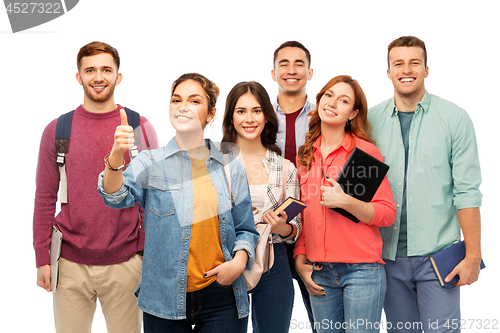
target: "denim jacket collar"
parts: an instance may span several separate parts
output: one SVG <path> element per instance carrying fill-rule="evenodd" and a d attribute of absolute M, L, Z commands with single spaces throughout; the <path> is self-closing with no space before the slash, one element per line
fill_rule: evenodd
<path fill-rule="evenodd" d="M 218 162 L 223 165 L 224 164 L 223 160 L 223 156 L 218 147 L 209 139 L 204 139 L 206 147 L 209 149 L 210 153 L 210 159 L 214 159 Z M 179 152 L 188 152 L 185 150 L 180 148 L 175 140 L 175 137 L 170 140 L 165 149 L 165 158 L 167 158 L 174 154 L 178 153 Z"/>

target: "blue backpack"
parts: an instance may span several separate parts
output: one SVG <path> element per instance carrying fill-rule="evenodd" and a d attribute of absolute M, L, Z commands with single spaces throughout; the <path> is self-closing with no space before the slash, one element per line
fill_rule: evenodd
<path fill-rule="evenodd" d="M 69 142 L 71 134 L 72 122 L 74 110 L 60 116 L 57 121 L 55 136 L 55 143 L 56 159 L 59 169 L 61 186 L 60 184 L 60 196 L 59 201 L 62 203 L 67 203 L 67 181 L 65 165 L 65 154 L 67 154 L 69 149 Z M 135 129 L 140 128 L 140 114 L 128 108 L 124 108 L 126 112 L 129 124 L 134 128 L 134 132 L 135 145 L 129 151 L 131 160 L 136 157 L 139 152 L 138 147 L 140 143 L 140 131 Z"/>

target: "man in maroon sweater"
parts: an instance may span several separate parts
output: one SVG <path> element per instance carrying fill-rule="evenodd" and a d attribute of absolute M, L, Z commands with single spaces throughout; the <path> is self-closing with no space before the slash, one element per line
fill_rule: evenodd
<path fill-rule="evenodd" d="M 114 88 L 122 81 L 122 75 L 118 72 L 120 60 L 117 50 L 105 43 L 93 42 L 81 48 L 77 58 L 78 72 L 75 77 L 84 90 L 84 103 L 76 108 L 73 117 L 69 149 L 66 155 L 67 203 L 61 204 L 60 212 L 55 216 L 60 177 L 54 142 L 57 119 L 52 121 L 44 130 L 40 145 L 36 178 L 36 190 L 33 229 L 37 271 L 37 285 L 51 292 L 51 278 L 49 250 L 52 225 L 63 233 L 58 289 L 53 294 L 54 315 L 57 332 L 90 332 L 97 298 L 99 298 L 109 332 L 141 332 L 142 313 L 138 309 L 134 292 L 140 282 L 142 265 L 142 258 L 137 253 L 143 250 L 144 240 L 143 220 L 138 207 L 117 210 L 106 207 L 96 190 L 98 175 L 105 168 L 104 157 L 110 150 L 114 141 L 112 134 L 121 122 L 119 110 L 123 107 L 114 103 Z M 156 133 L 146 118 L 141 117 L 141 143 L 139 150 L 158 147 Z M 131 161 L 127 153 L 126 164 Z"/>

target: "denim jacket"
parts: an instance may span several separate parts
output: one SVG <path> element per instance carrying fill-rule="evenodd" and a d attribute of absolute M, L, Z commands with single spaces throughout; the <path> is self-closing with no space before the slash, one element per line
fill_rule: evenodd
<path fill-rule="evenodd" d="M 107 206 L 114 208 L 132 207 L 139 202 L 145 211 L 145 244 L 141 284 L 136 292 L 139 307 L 145 312 L 163 318 L 176 320 L 186 318 L 186 294 L 188 259 L 190 245 L 193 203 L 192 171 L 190 157 L 187 151 L 180 149 L 173 138 L 166 146 L 155 150 L 143 151 L 129 164 L 123 173 L 124 179 L 121 189 L 112 194 L 107 194 L 102 187 L 103 172 L 99 178 L 98 190 Z M 223 156 L 209 139 L 205 143 L 210 150 L 210 156 L 207 160 L 207 169 L 218 196 L 221 246 L 226 261 L 231 260 L 237 250 L 245 250 L 249 257 L 246 268 L 251 269 L 255 260 L 254 251 L 259 235 L 255 229 L 248 184 L 244 167 L 233 158 L 230 163 L 231 187 L 231 202 L 229 198 L 229 194 L 224 167 Z M 239 318 L 247 317 L 249 310 L 249 304 L 244 280 L 241 274 L 232 284 Z"/>

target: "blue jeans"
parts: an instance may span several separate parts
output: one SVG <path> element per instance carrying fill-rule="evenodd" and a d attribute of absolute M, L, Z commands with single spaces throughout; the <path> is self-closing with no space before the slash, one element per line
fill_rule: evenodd
<path fill-rule="evenodd" d="M 386 289 L 386 278 L 383 264 L 375 263 L 351 264 L 343 263 L 314 263 L 315 267 L 321 265 L 322 269 L 313 271 L 312 278 L 315 283 L 324 288 L 326 295 L 310 296 L 315 325 L 318 332 L 379 332 L 381 315 Z"/>
<path fill-rule="evenodd" d="M 224 286 L 215 281 L 215 282 L 201 290 L 193 292 L 188 292 L 186 296 L 186 319 L 176 320 L 164 319 L 144 312 L 143 316 L 144 330 L 145 333 L 158 333 L 163 332 L 182 333 L 187 332 L 210 333 L 216 332 L 231 333 L 244 333 L 247 331 L 248 317 L 238 319 L 235 297 L 231 286 Z M 194 325 L 194 330 L 191 326 Z"/>
<path fill-rule="evenodd" d="M 389 333 L 395 332 L 402 333 L 432 332 L 460 332 L 460 288 L 453 287 L 445 288 L 441 286 L 433 269 L 429 257 L 397 257 L 395 261 L 386 260 L 387 285 L 387 292 L 384 307 L 388 323 L 387 328 Z"/>
<path fill-rule="evenodd" d="M 285 243 L 274 244 L 274 264 L 270 271 L 264 273 L 256 287 L 249 292 L 251 296 L 251 308 L 253 332 L 257 333 L 287 333 L 289 329 L 292 312 L 294 297 L 294 288 L 286 252 Z"/>

